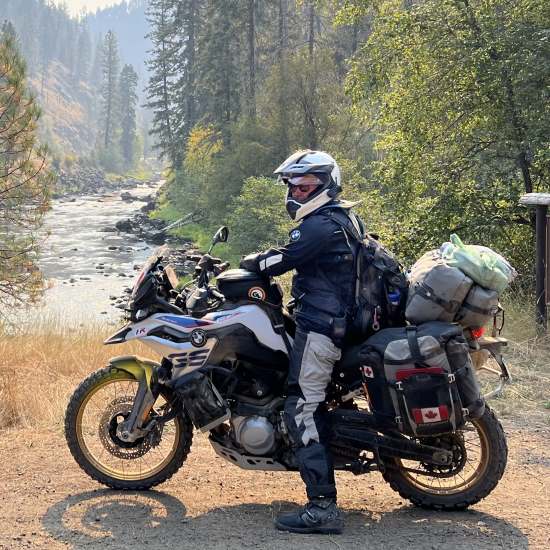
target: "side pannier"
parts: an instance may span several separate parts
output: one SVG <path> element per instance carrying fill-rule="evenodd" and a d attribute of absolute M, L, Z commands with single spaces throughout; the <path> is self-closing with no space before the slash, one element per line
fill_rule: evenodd
<path fill-rule="evenodd" d="M 468 346 L 458 325 L 439 322 L 430 322 L 418 326 L 384 329 L 367 340 L 360 352 L 363 377 L 368 390 L 373 411 L 384 428 L 393 427 L 405 434 L 413 436 L 430 436 L 454 431 L 462 426 L 467 418 L 476 418 L 483 414 L 484 406 L 468 351 Z"/>

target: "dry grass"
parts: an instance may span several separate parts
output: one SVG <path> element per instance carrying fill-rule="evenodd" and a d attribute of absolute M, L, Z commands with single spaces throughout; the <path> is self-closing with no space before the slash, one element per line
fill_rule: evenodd
<path fill-rule="evenodd" d="M 19 426 L 34 427 L 59 426 L 62 422 L 67 401 L 79 382 L 89 373 L 105 366 L 111 356 L 133 354 L 154 357 L 154 353 L 138 343 L 113 346 L 103 346 L 102 341 L 115 330 L 99 326 L 79 327 L 66 327 L 58 320 L 49 319 L 38 325 L 33 324 L 32 329 L 28 326 L 15 333 L 0 332 L 0 429 Z"/>
<path fill-rule="evenodd" d="M 506 353 L 506 358 L 509 365 L 513 379 L 513 384 L 507 387 L 502 398 L 495 400 L 492 404 L 502 417 L 512 417 L 518 420 L 524 418 L 531 422 L 539 421 L 547 425 L 550 424 L 550 332 L 545 335 L 537 335 L 535 320 L 535 312 L 534 299 L 530 296 L 521 294 L 505 299 L 506 319 L 503 335 L 510 340 L 510 345 Z"/>
<path fill-rule="evenodd" d="M 139 343 L 114 346 L 103 346 L 102 341 L 116 329 L 100 325 L 84 327 L 66 327 L 61 320 L 46 319 L 39 323 L 27 323 L 15 334 L 0 330 L 0 428 L 23 426 L 32 427 L 61 426 L 67 401 L 77 385 L 87 374 L 106 365 L 111 356 L 133 354 L 156 358 L 153 351 Z M 550 424 L 550 335 L 536 338 L 533 305 L 524 306 L 529 301 L 516 299 L 513 303 L 507 305 L 506 325 L 503 334 L 512 341 L 506 356 L 514 379 L 514 384 L 506 388 L 503 396 L 491 402 L 501 416 Z"/>

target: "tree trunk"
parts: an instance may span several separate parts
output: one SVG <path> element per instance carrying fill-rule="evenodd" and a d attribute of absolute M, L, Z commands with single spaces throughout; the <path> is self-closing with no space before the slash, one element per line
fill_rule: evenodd
<path fill-rule="evenodd" d="M 249 69 L 249 115 L 251 119 L 255 120 L 256 116 L 256 99 L 255 90 L 256 86 L 255 77 L 255 67 L 256 63 L 255 54 L 255 0 L 248 0 L 248 47 Z"/>
<path fill-rule="evenodd" d="M 288 39 L 288 26 L 287 22 L 288 10 L 288 0 L 279 0 L 279 56 L 280 78 L 281 80 L 279 88 L 279 106 L 281 130 L 280 137 L 280 144 L 282 156 L 287 156 L 289 151 L 288 124 L 287 101 L 287 84 L 288 80 L 287 61 Z"/>

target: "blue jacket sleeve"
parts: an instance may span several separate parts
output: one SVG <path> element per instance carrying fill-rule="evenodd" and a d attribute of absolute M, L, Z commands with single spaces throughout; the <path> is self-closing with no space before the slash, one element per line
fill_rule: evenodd
<path fill-rule="evenodd" d="M 313 260 L 322 252 L 336 228 L 330 220 L 321 216 L 313 216 L 303 221 L 301 225 L 289 233 L 290 240 L 285 246 L 278 248 L 271 248 L 257 256 L 259 272 L 271 276 L 279 275 L 296 268 Z"/>

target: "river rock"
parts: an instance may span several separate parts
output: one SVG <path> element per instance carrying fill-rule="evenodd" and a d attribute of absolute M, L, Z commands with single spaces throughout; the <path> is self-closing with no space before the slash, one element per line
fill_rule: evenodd
<path fill-rule="evenodd" d="M 121 193 L 121 200 L 129 202 L 131 202 L 139 199 L 140 198 L 136 197 L 130 193 L 125 191 Z"/>

